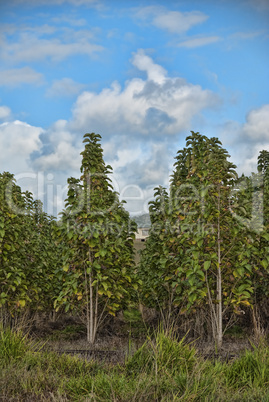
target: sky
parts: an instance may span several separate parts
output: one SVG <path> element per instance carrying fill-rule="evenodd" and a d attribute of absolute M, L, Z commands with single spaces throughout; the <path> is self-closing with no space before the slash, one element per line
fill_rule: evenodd
<path fill-rule="evenodd" d="M 185 139 L 193 130 L 209 137 L 218 137 L 231 156 L 239 174 L 249 175 L 256 170 L 257 158 L 260 151 L 269 147 L 269 0 L 263 0 L 151 0 L 8 0 L 0 0 L 0 172 L 12 172 L 23 191 L 28 190 L 43 202 L 46 211 L 55 216 L 63 209 L 68 177 L 80 177 L 82 143 L 84 134 L 93 132 L 101 134 L 105 162 L 113 167 L 112 182 L 115 190 L 127 201 L 126 207 L 132 215 L 146 213 L 155 187 L 160 185 L 168 187 L 177 151 L 185 146 Z"/>

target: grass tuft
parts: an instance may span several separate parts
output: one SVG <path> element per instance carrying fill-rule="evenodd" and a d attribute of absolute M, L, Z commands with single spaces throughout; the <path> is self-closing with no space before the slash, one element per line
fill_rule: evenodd
<path fill-rule="evenodd" d="M 0 357 L 0 399 L 18 401 L 99 401 L 171 401 L 250 401 L 269 401 L 269 348 L 264 345 L 260 345 L 253 350 L 244 352 L 238 359 L 228 363 L 218 361 L 214 363 L 208 360 L 202 360 L 196 353 L 195 349 L 186 343 L 184 339 L 178 340 L 171 331 L 168 335 L 159 329 L 154 338 L 149 338 L 144 344 L 133 356 L 129 358 L 125 366 L 113 366 L 91 360 L 87 361 L 77 357 L 40 350 L 29 339 L 18 332 L 6 330 L 1 332 Z"/>
<path fill-rule="evenodd" d="M 134 354 L 128 361 L 126 365 L 126 371 L 130 374 L 136 374 L 142 371 L 150 373 L 153 369 L 156 375 L 159 372 L 168 371 L 173 374 L 178 371 L 187 372 L 191 371 L 197 359 L 195 349 L 186 344 L 184 337 L 182 340 L 178 341 L 172 332 L 166 334 L 163 330 L 159 330 L 155 336 L 155 340 L 148 339 Z"/>

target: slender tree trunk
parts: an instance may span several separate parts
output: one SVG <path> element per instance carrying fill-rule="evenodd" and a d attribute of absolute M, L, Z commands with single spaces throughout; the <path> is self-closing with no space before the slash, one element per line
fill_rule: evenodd
<path fill-rule="evenodd" d="M 87 336 L 87 341 L 90 342 L 90 321 L 89 304 L 89 299 L 88 286 L 88 282 L 86 268 L 85 268 L 84 272 L 85 280 L 85 284 L 86 302 L 86 318 Z"/>
<path fill-rule="evenodd" d="M 94 322 L 93 339 L 93 344 L 95 341 L 97 331 L 98 323 L 98 318 L 98 283 L 96 284 L 95 299 L 95 303 L 94 318 Z"/>
<path fill-rule="evenodd" d="M 87 307 L 89 312 L 89 315 L 87 319 L 90 322 L 88 323 L 89 329 L 89 333 L 87 337 L 88 343 L 93 344 L 95 340 L 96 329 L 95 322 L 95 307 L 93 289 L 93 284 L 92 261 L 93 263 L 92 258 L 91 250 L 89 250 L 88 259 L 91 270 L 89 274 L 88 273 L 89 285 L 89 299 L 87 303 Z M 88 213 L 90 213 L 91 207 L 90 202 L 91 204 L 91 175 L 89 174 L 88 173 L 87 178 L 86 206 L 87 212 Z"/>
<path fill-rule="evenodd" d="M 220 216 L 218 216 L 217 229 L 217 237 L 218 257 L 218 261 L 217 282 L 217 331 L 216 338 L 217 348 L 221 348 L 223 339 L 222 317 L 222 285 L 221 264 L 221 243 L 220 222 Z M 220 214 L 220 190 L 219 188 L 218 201 L 218 210 Z"/>

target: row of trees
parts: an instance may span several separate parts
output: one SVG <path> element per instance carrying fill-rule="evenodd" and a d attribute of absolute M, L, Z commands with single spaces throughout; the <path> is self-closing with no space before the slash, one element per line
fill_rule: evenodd
<path fill-rule="evenodd" d="M 31 192 L 22 193 L 10 173 L 0 174 L 0 311 L 3 318 L 7 312 L 12 314 L 29 309 L 33 311 L 72 311 L 80 315 L 86 324 L 88 341 L 93 344 L 98 330 L 107 313 L 113 314 L 131 304 L 141 302 L 146 306 L 159 310 L 164 322 L 168 325 L 179 314 L 191 313 L 206 319 L 207 327 L 219 347 L 222 343 L 225 318 L 239 314 L 246 308 L 252 308 L 257 317 L 258 307 L 268 295 L 269 207 L 269 151 L 261 151 L 258 162 L 258 173 L 248 177 L 237 177 L 235 166 L 228 160 L 229 156 L 218 139 L 206 137 L 194 132 L 187 138 L 186 147 L 178 152 L 169 191 L 162 187 L 156 188 L 155 199 L 150 204 L 151 230 L 139 266 L 135 266 L 133 244 L 136 227 L 112 186 L 109 178 L 112 168 L 104 163 L 99 134 L 90 133 L 84 136 L 85 149 L 82 153 L 81 178 L 68 178 L 69 187 L 64 211 L 58 221 L 44 213 L 40 201 L 34 201 Z"/>

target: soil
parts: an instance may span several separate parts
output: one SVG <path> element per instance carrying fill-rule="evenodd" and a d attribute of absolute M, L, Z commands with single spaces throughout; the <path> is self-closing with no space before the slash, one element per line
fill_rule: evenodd
<path fill-rule="evenodd" d="M 130 326 L 118 321 L 114 326 L 107 325 L 99 334 L 94 345 L 90 345 L 87 341 L 85 327 L 72 318 L 56 321 L 52 321 L 40 322 L 38 326 L 34 326 L 31 331 L 32 335 L 43 343 L 46 350 L 53 351 L 57 353 L 65 353 L 78 356 L 89 360 L 96 359 L 94 360 L 116 364 L 124 364 L 127 357 L 131 355 L 142 346 L 146 339 L 144 333 L 133 335 L 130 330 Z M 227 361 L 227 362 L 237 358 L 246 349 L 252 350 L 255 343 L 253 338 L 245 336 L 224 336 L 222 349 L 216 352 L 214 342 L 208 342 L 190 338 L 186 339 L 188 343 L 196 348 L 198 354 L 205 359 Z"/>

